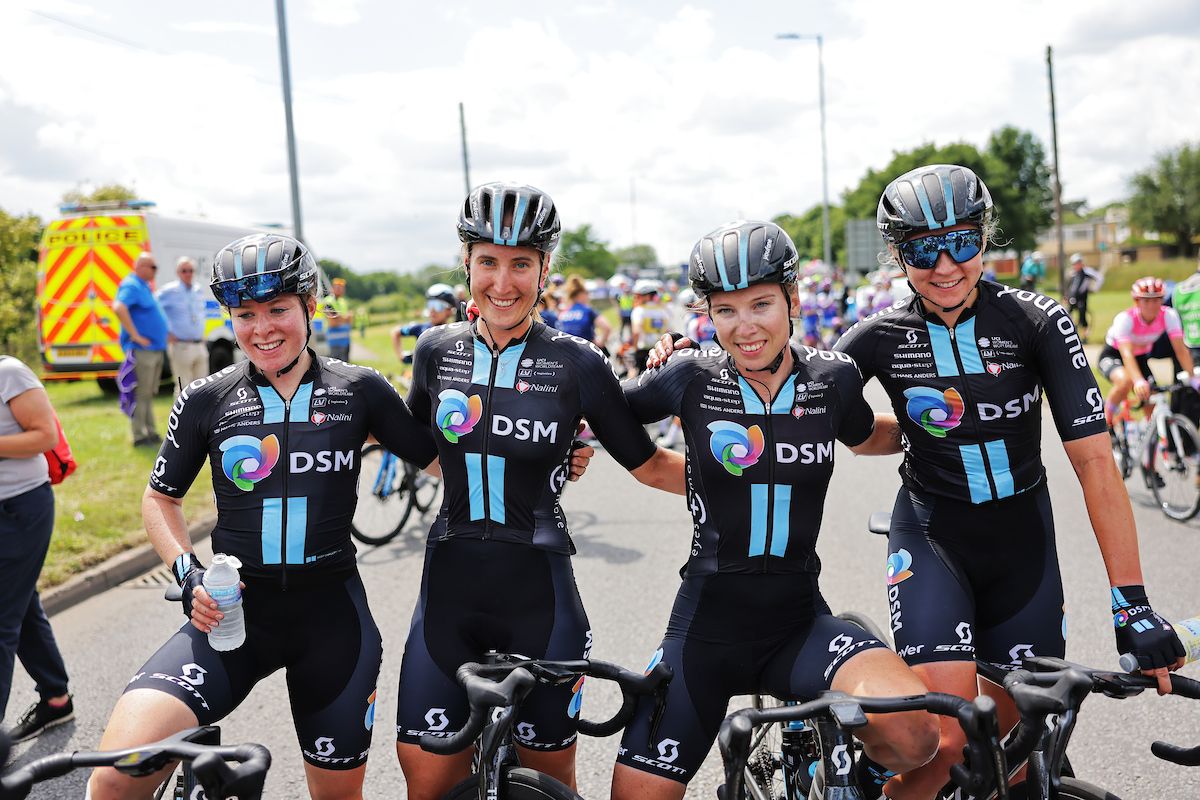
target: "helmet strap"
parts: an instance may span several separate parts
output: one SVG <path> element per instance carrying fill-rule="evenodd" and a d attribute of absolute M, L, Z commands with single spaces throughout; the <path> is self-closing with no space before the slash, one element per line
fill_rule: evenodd
<path fill-rule="evenodd" d="M 301 308 L 305 318 L 306 330 L 306 338 L 304 346 L 294 359 L 286 366 L 277 371 L 276 378 L 281 377 L 291 371 L 297 364 L 301 357 L 308 348 L 312 333 L 311 322 L 305 298 L 301 297 Z"/>

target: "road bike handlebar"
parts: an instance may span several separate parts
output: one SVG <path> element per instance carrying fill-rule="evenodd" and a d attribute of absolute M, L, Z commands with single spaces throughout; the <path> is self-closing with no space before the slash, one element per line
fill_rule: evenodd
<path fill-rule="evenodd" d="M 997 776 L 1007 774 L 1004 752 L 1000 742 L 995 702 L 989 697 L 981 696 L 972 701 L 944 693 L 932 693 L 903 697 L 858 697 L 836 692 L 825 692 L 820 699 L 800 704 L 759 709 L 749 708 L 735 712 L 722 723 L 718 739 L 725 767 L 726 782 L 717 790 L 720 800 L 743 797 L 743 777 L 754 729 L 765 724 L 795 721 L 828 714 L 840 727 L 850 730 L 867 724 L 866 713 L 893 713 L 920 710 L 957 719 L 967 735 L 967 765 L 957 765 L 951 769 L 951 779 L 973 796 L 985 796 L 997 783 Z"/>
<path fill-rule="evenodd" d="M 587 659 L 567 661 L 527 660 L 504 656 L 499 664 L 466 663 L 457 670 L 456 678 L 467 692 L 470 710 L 467 722 L 460 730 L 444 737 L 425 734 L 419 742 L 425 751 L 446 755 L 464 750 L 480 736 L 487 723 L 490 709 L 519 705 L 536 683 L 559 685 L 573 682 L 584 676 L 611 681 L 621 687 L 622 705 L 610 719 L 600 722 L 579 719 L 577 727 L 580 733 L 597 738 L 612 735 L 627 725 L 641 696 L 654 695 L 660 707 L 673 672 L 668 666 L 660 663 L 647 673 L 632 672 L 612 663 Z"/>
<path fill-rule="evenodd" d="M 196 741 L 212 734 L 210 726 L 189 729 L 157 742 L 118 751 L 61 753 L 38 759 L 0 777 L 0 800 L 20 800 L 28 795 L 35 784 L 63 775 L 82 767 L 113 767 L 123 774 L 146 778 L 177 760 L 191 761 L 193 772 L 209 798 L 222 800 L 235 796 L 242 800 L 260 800 L 266 775 L 271 763 L 271 754 L 264 746 L 257 744 L 222 746 L 200 744 Z M 238 762 L 236 766 L 229 766 L 228 761 Z"/>

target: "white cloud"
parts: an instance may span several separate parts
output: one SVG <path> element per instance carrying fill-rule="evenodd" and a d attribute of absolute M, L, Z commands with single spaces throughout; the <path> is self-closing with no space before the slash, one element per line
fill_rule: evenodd
<path fill-rule="evenodd" d="M 318 24 L 333 26 L 346 26 L 355 24 L 361 21 L 362 17 L 360 9 L 362 4 L 361 0 L 307 0 L 306 9 L 311 19 Z"/>

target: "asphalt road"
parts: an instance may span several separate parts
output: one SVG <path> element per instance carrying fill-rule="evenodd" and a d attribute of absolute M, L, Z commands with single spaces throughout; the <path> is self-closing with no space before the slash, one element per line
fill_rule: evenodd
<path fill-rule="evenodd" d="M 569 486 L 564 499 L 579 552 L 573 563 L 595 635 L 594 655 L 632 667 L 643 666 L 661 638 L 690 538 L 690 523 L 682 499 L 643 488 L 602 453 L 583 482 Z M 177 606 L 162 601 L 160 585 L 115 588 L 52 619 L 72 676 L 78 720 L 17 749 L 19 762 L 60 750 L 93 748 L 121 688 L 150 654 L 181 622 Z M 1157 761 L 1148 750 L 1155 737 L 1192 745 L 1200 736 L 1200 703 L 1145 695 L 1130 700 L 1088 699 L 1070 753 L 1079 775 L 1126 798 L 1192 798 L 1200 796 L 1200 772 Z M 839 447 L 837 468 L 830 488 L 819 550 L 825 565 L 822 588 L 833 609 L 857 609 L 883 620 L 885 543 L 864 530 L 869 512 L 890 508 L 898 483 L 897 458 L 860 458 Z M 360 566 L 386 646 L 376 716 L 379 723 L 367 777 L 367 797 L 401 797 L 404 791 L 391 736 L 400 659 L 419 582 L 424 530 L 415 520 L 403 536 L 387 546 L 360 551 Z M 1070 620 L 1069 658 L 1094 666 L 1116 667 L 1106 579 L 1077 484 L 1047 414 L 1047 460 Z M 1131 493 L 1142 541 L 1143 564 L 1151 598 L 1158 610 L 1173 619 L 1200 612 L 1196 546 L 1198 521 L 1183 525 L 1165 520 L 1131 478 Z M 276 757 L 267 784 L 267 798 L 305 797 L 301 760 L 290 719 L 282 673 L 260 684 L 223 726 L 227 743 L 248 740 L 264 742 Z M 607 797 L 617 740 L 583 740 L 579 750 L 580 791 L 587 797 Z M 81 797 L 84 777 L 80 772 L 44 785 L 31 796 L 40 798 Z M 719 760 L 714 752 L 690 788 L 689 797 L 712 797 L 719 780 Z M 10 708 L 10 722 L 33 697 L 33 686 L 18 667 Z M 590 685 L 585 711 L 597 716 L 615 709 L 615 698 Z M 877 408 L 885 408 L 883 395 L 873 386 L 870 395 Z"/>

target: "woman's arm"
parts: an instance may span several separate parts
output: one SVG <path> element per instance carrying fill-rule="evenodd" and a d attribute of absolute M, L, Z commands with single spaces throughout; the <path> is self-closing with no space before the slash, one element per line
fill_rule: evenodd
<path fill-rule="evenodd" d="M 1193 374 L 1195 365 L 1189 349 L 1186 345 L 1182 337 L 1176 337 L 1170 339 L 1173 350 L 1182 368 L 1190 378 Z"/>
<path fill-rule="evenodd" d="M 45 390 L 40 388 L 30 388 L 9 400 L 7 404 L 14 419 L 22 429 L 23 432 L 0 436 L 0 458 L 29 458 L 37 456 L 54 447 L 58 440 L 57 428 L 55 424 L 53 410 Z"/>
<path fill-rule="evenodd" d="M 597 346 L 606 347 L 608 341 L 611 335 L 612 331 L 611 325 L 603 315 L 597 314 L 594 320 L 596 335 L 594 342 Z"/>
<path fill-rule="evenodd" d="M 849 448 L 857 455 L 866 455 L 871 456 L 890 455 L 903 452 L 900 428 L 894 414 L 876 413 L 874 430 L 869 438 L 860 444 Z"/>
<path fill-rule="evenodd" d="M 1132 350 L 1132 342 L 1122 342 L 1118 346 L 1127 375 L 1132 381 L 1135 395 L 1142 402 L 1149 398 L 1150 390 L 1148 377 L 1142 374 Z"/>
<path fill-rule="evenodd" d="M 640 466 L 631 470 L 631 474 L 641 483 L 663 491 L 681 495 L 686 494 L 685 466 L 685 455 L 658 446 L 650 459 Z"/>

